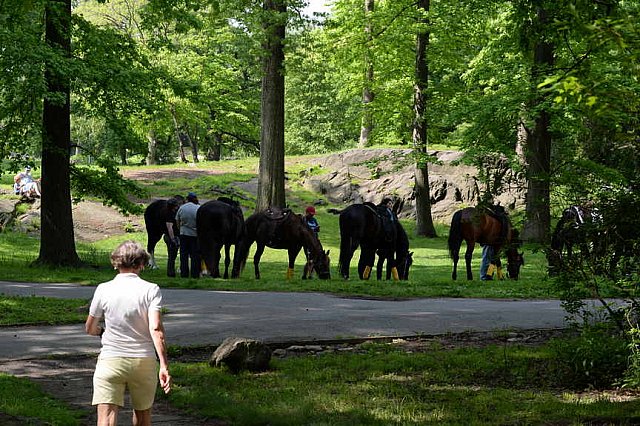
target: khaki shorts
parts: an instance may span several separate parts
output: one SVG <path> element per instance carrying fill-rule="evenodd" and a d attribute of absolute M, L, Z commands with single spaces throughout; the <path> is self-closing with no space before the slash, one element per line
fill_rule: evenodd
<path fill-rule="evenodd" d="M 146 410 L 152 407 L 158 380 L 156 365 L 156 359 L 152 357 L 144 358 L 115 357 L 113 358 L 98 358 L 93 380 L 93 386 L 94 390 L 92 404 L 114 404 L 124 408 L 124 399 L 125 387 L 129 389 L 133 410 Z"/>

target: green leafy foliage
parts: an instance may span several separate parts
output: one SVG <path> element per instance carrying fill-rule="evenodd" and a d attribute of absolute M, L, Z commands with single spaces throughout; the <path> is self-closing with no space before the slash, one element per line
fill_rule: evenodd
<path fill-rule="evenodd" d="M 96 166 L 88 166 L 72 165 L 71 174 L 73 176 L 72 185 L 74 200 L 77 202 L 88 196 L 95 196 L 101 199 L 105 205 L 116 206 L 121 212 L 126 213 L 140 214 L 143 210 L 143 207 L 131 201 L 128 196 L 144 197 L 147 193 L 133 181 L 125 179 L 120 174 L 116 164 L 109 160 L 99 159 Z"/>

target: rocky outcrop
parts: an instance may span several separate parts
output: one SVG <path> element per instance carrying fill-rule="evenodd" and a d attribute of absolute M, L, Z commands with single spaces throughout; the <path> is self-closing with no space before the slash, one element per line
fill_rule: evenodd
<path fill-rule="evenodd" d="M 413 193 L 415 163 L 412 149 L 372 149 L 370 150 L 352 150 L 316 159 L 314 165 L 303 173 L 303 185 L 311 191 L 321 193 L 329 202 L 348 204 L 366 202 L 379 203 L 384 196 L 391 195 L 405 199 L 405 205 L 400 217 L 415 218 L 415 197 Z M 429 165 L 429 175 L 433 220 L 447 223 L 455 211 L 463 207 L 478 204 L 479 186 L 476 169 L 471 166 L 452 164 L 461 158 L 462 153 L 455 151 L 438 151 L 432 153 L 439 162 Z M 497 198 L 500 204 L 512 209 L 523 205 L 524 199 L 521 188 L 509 188 Z"/>
<path fill-rule="evenodd" d="M 15 218 L 16 214 L 16 206 L 21 202 L 16 199 L 0 199 L 0 232 L 4 230 Z"/>

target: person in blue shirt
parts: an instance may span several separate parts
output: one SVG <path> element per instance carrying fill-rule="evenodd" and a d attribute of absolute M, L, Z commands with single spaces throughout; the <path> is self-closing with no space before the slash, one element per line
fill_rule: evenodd
<path fill-rule="evenodd" d="M 313 206 L 308 206 L 305 211 L 305 215 L 303 220 L 307 226 L 312 232 L 317 239 L 320 231 L 320 226 L 315 216 L 317 212 Z"/>

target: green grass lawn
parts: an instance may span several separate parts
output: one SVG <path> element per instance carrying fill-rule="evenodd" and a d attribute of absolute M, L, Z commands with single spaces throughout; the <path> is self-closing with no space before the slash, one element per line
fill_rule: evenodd
<path fill-rule="evenodd" d="M 438 238 L 432 239 L 415 236 L 415 222 L 402 221 L 410 238 L 414 261 L 408 282 L 360 281 L 356 273 L 358 250 L 351 264 L 350 281 L 343 281 L 337 274 L 337 262 L 339 255 L 339 237 L 338 216 L 328 213 L 328 206 L 316 208 L 322 231 L 320 235 L 324 248 L 330 250 L 332 279 L 328 281 L 300 280 L 304 258 L 301 253 L 297 259 L 295 278 L 286 281 L 287 251 L 266 248 L 260 264 L 262 280 L 254 280 L 252 257 L 256 246 L 251 250 L 245 270 L 239 280 L 203 279 L 171 279 L 165 276 L 166 264 L 166 248 L 162 242 L 156 247 L 156 256 L 161 270 L 143 271 L 143 277 L 164 287 L 256 291 L 314 291 L 377 297 L 476 297 L 499 298 L 554 298 L 560 296 L 546 273 L 546 261 L 542 253 L 525 249 L 525 264 L 519 281 L 480 282 L 479 274 L 481 252 L 478 246 L 474 254 L 473 269 L 475 280 L 467 282 L 464 263 L 464 245 L 461 251 L 462 260 L 459 264 L 459 279 L 455 282 L 451 280 L 452 263 L 447 250 L 448 225 L 437 224 Z M 6 232 L 0 234 L 0 280 L 43 282 L 69 282 L 92 285 L 108 280 L 114 275 L 108 261 L 110 253 L 118 243 L 126 239 L 134 239 L 146 244 L 146 233 L 138 232 L 105 239 L 93 244 L 77 244 L 77 252 L 90 267 L 80 269 L 35 267 L 30 264 L 38 256 L 39 242 L 37 238 Z M 177 174 L 153 180 L 139 181 L 146 187 L 151 198 L 166 197 L 191 190 L 208 194 L 212 187 L 227 188 L 230 182 L 246 181 L 255 176 L 257 171 L 257 157 L 248 159 L 198 163 L 191 168 L 215 173 L 188 180 Z M 301 172 L 321 173 L 310 166 L 313 156 L 287 157 L 288 187 L 287 200 L 293 210 L 301 214 L 308 203 L 323 196 L 308 191 L 300 183 Z M 152 170 L 173 171 L 177 165 L 122 167 L 123 172 Z M 247 210 L 245 217 L 254 209 L 253 199 L 240 201 Z"/>
<path fill-rule="evenodd" d="M 441 297 L 538 298 L 558 297 L 552 281 L 547 278 L 544 254 L 525 250 L 525 264 L 519 281 L 506 281 L 483 282 L 479 281 L 480 249 L 476 249 L 473 266 L 475 280 L 467 281 L 464 275 L 456 281 L 451 280 L 452 263 L 447 250 L 446 227 L 438 227 L 439 238 L 431 239 L 414 236 L 413 223 L 403 222 L 410 236 L 410 243 L 414 259 L 409 281 L 400 282 L 371 280 L 362 282 L 357 275 L 357 258 L 351 264 L 351 280 L 345 281 L 339 277 L 337 271 L 337 262 L 339 251 L 338 217 L 319 207 L 318 216 L 322 227 L 321 238 L 324 248 L 330 250 L 332 278 L 327 281 L 301 279 L 304 257 L 301 252 L 296 262 L 296 273 L 294 279 L 286 281 L 287 254 L 285 250 L 266 249 L 260 264 L 262 280 L 255 280 L 253 270 L 253 256 L 255 245 L 251 251 L 245 268 L 239 280 L 205 279 L 195 280 L 166 277 L 166 247 L 161 241 L 156 248 L 156 257 L 160 270 L 145 270 L 141 275 L 146 279 L 157 283 L 163 287 L 258 291 L 312 291 L 380 297 Z M 121 235 L 90 244 L 77 244 L 78 255 L 90 265 L 87 269 L 33 267 L 31 263 L 38 257 L 39 239 L 25 235 L 5 232 L 0 234 L 0 280 L 43 282 L 69 282 L 92 285 L 111 279 L 114 272 L 108 261 L 110 251 L 120 242 L 126 239 L 134 239 L 146 244 L 146 234 L 141 232 Z M 464 261 L 458 266 L 464 272 Z"/>
<path fill-rule="evenodd" d="M 56 400 L 53 396 L 45 394 L 38 385 L 27 380 L 0 373 L 0 424 L 4 423 L 1 414 L 11 415 L 16 422 L 10 424 L 39 425 L 49 425 L 70 426 L 81 425 L 82 412 L 71 408 Z"/>
<path fill-rule="evenodd" d="M 176 388 L 168 397 L 170 402 L 199 416 L 217 418 L 239 425 L 410 425 L 437 424 L 458 425 L 479 424 L 637 424 L 640 420 L 640 401 L 612 402 L 602 398 L 603 394 L 582 395 L 567 388 L 548 347 L 535 348 L 512 346 L 494 346 L 482 349 L 468 349 L 445 350 L 436 346 L 424 353 L 407 353 L 388 344 L 369 344 L 363 353 L 324 354 L 272 361 L 272 370 L 261 374 L 241 373 L 235 377 L 224 368 L 213 368 L 204 363 L 171 365 Z"/>
<path fill-rule="evenodd" d="M 73 324 L 85 321 L 88 311 L 88 300 L 78 299 L 58 299 L 30 296 L 32 297 L 22 297 L 0 296 L 0 326 L 31 325 L 50 325 Z"/>

